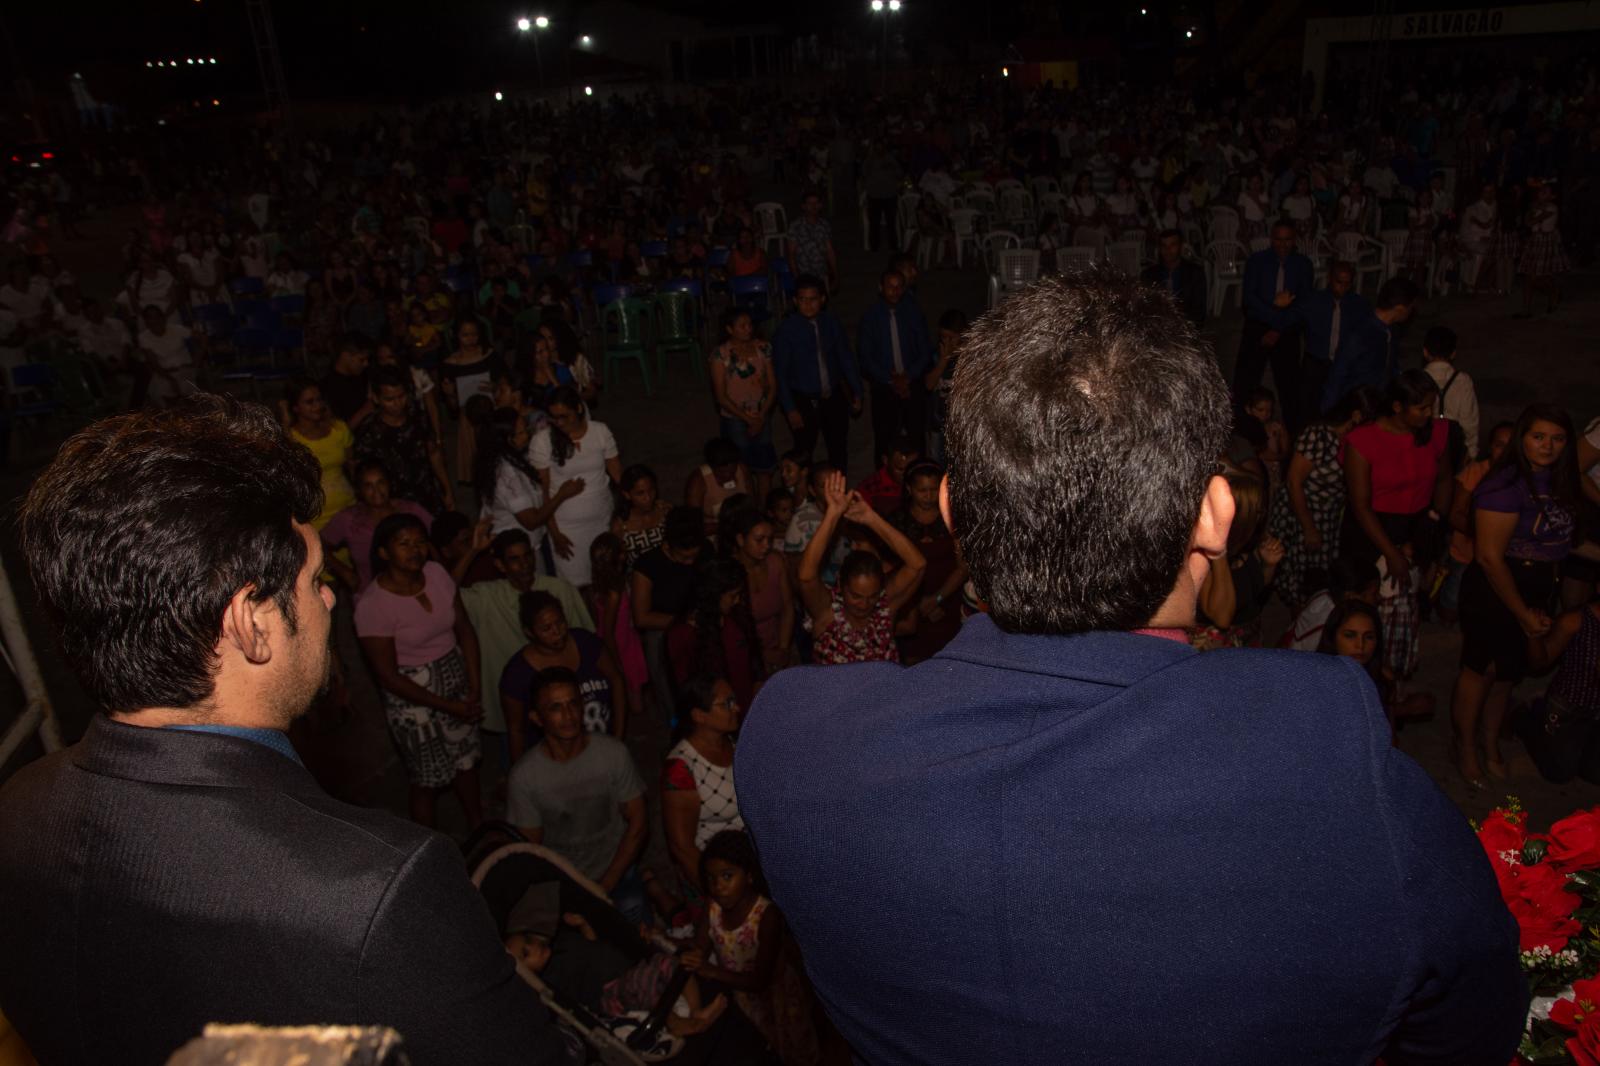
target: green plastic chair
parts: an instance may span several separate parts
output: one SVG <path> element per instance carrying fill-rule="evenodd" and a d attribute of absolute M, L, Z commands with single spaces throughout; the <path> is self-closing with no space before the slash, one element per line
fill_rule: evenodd
<path fill-rule="evenodd" d="M 649 300 L 636 297 L 626 297 L 603 306 L 600 311 L 603 352 L 603 374 L 608 383 L 614 383 L 622 362 L 633 361 L 639 365 L 646 395 L 652 395 L 652 388 L 645 330 L 645 324 L 652 306 Z"/>
<path fill-rule="evenodd" d="M 655 342 L 658 375 L 665 381 L 667 373 L 667 356 L 669 352 L 688 352 L 697 378 L 704 382 L 706 373 L 702 348 L 696 336 L 699 327 L 696 298 L 688 292 L 671 291 L 659 293 L 655 296 L 656 329 Z"/>

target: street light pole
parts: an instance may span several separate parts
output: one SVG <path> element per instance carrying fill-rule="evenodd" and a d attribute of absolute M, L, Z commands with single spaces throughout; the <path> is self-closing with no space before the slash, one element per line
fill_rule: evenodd
<path fill-rule="evenodd" d="M 887 72 L 889 37 L 889 14 L 900 12 L 902 5 L 902 0 L 870 0 L 870 7 L 873 12 L 879 15 L 882 21 L 882 50 L 881 54 L 882 68 L 880 88 L 880 92 L 886 92 L 887 84 Z"/>

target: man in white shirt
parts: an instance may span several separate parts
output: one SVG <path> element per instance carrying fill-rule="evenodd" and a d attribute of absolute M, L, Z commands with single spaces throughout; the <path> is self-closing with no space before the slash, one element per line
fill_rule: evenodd
<path fill-rule="evenodd" d="M 75 335 L 78 346 L 86 354 L 98 360 L 111 370 L 122 370 L 128 366 L 132 339 L 128 328 L 120 319 L 107 316 L 103 305 L 97 299 L 85 298 L 81 304 L 81 319 L 76 323 Z"/>
<path fill-rule="evenodd" d="M 12 264 L 6 284 L 0 287 L 0 306 L 9 311 L 25 326 L 33 324 L 42 318 L 50 302 L 51 293 L 48 282 L 42 277 L 30 277 L 26 265 L 19 261 Z"/>
<path fill-rule="evenodd" d="M 1425 335 L 1423 347 L 1424 368 L 1440 388 L 1437 414 L 1460 425 L 1465 439 L 1466 459 L 1475 460 L 1479 452 L 1480 415 L 1474 384 L 1470 376 L 1454 366 L 1457 346 L 1457 334 L 1446 326 L 1434 326 Z"/>
<path fill-rule="evenodd" d="M 138 338 L 139 347 L 145 356 L 148 380 L 140 383 L 145 389 L 135 388 L 134 407 L 140 407 L 145 394 L 164 403 L 194 392 L 197 369 L 190 347 L 191 340 L 198 344 L 200 340 L 192 338 L 191 331 L 180 323 L 169 321 L 163 309 L 155 305 L 146 305 L 142 315 L 143 325 Z"/>

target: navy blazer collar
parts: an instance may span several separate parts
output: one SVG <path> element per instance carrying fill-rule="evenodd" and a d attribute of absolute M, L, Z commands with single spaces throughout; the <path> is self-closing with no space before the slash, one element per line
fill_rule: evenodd
<path fill-rule="evenodd" d="M 989 616 L 980 614 L 968 619 L 954 639 L 933 659 L 953 659 L 1009 670 L 1048 675 L 1100 684 L 1126 687 L 1197 653 L 1190 645 L 1159 637 L 1126 632 L 1097 631 L 1065 636 L 1008 633 L 997 626 Z"/>
<path fill-rule="evenodd" d="M 93 717 L 84 736 L 71 750 L 72 763 L 86 771 L 102 775 L 158 784 L 206 787 L 258 788 L 303 795 L 326 795 L 308 771 L 301 765 L 252 740 L 226 735 L 128 725 L 98 714 Z"/>

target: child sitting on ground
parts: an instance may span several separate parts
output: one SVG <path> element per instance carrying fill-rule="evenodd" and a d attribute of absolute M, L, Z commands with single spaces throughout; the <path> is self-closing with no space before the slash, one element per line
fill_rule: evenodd
<path fill-rule="evenodd" d="M 600 942 L 592 926 L 579 913 L 559 913 L 559 886 L 548 884 L 531 887 L 508 917 L 504 948 L 526 969 L 541 976 L 544 982 L 583 1003 L 587 1008 L 613 1020 L 632 1012 L 652 1010 L 679 970 L 679 958 L 660 951 L 633 965 L 621 950 Z M 727 998 L 721 995 L 703 1004 L 698 980 L 690 977 L 666 1022 L 669 1033 L 682 1038 L 708 1030 L 727 1008 Z"/>
<path fill-rule="evenodd" d="M 1283 478 L 1284 464 L 1290 453 L 1290 442 L 1288 433 L 1283 423 L 1275 417 L 1276 400 L 1272 391 L 1264 388 L 1255 388 L 1249 395 L 1244 411 L 1258 420 L 1266 431 L 1267 439 L 1266 447 L 1257 454 L 1267 471 L 1271 491 L 1276 493 Z"/>

